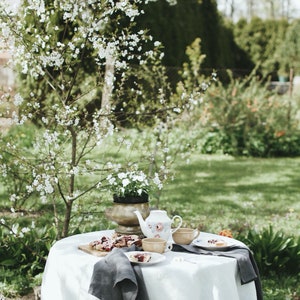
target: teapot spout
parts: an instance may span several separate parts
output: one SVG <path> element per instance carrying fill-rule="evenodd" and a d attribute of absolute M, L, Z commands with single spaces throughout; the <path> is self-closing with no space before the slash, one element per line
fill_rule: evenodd
<path fill-rule="evenodd" d="M 136 215 L 138 219 L 140 227 L 144 236 L 149 237 L 151 234 L 151 232 L 143 218 L 140 212 L 141 211 L 135 210 L 134 212 Z"/>

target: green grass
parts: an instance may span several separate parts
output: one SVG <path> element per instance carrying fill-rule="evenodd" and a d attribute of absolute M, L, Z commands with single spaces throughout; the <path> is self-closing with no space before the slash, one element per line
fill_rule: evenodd
<path fill-rule="evenodd" d="M 225 227 L 237 232 L 249 228 L 260 229 L 272 225 L 274 229 L 282 230 L 289 234 L 299 235 L 300 229 L 299 217 L 300 213 L 300 204 L 299 200 L 300 188 L 300 158 L 263 159 L 243 158 L 235 158 L 224 156 L 212 156 L 194 155 L 189 164 L 179 166 L 175 179 L 166 186 L 160 201 L 160 206 L 166 209 L 171 213 L 178 213 L 183 215 L 185 222 L 212 232 L 217 232 Z"/>

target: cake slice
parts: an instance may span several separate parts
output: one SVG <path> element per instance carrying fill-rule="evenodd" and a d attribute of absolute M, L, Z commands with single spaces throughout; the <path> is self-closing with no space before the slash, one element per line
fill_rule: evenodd
<path fill-rule="evenodd" d="M 137 253 L 129 255 L 131 263 L 132 262 L 141 262 L 145 263 L 150 261 L 151 259 L 151 254 L 147 253 Z"/>

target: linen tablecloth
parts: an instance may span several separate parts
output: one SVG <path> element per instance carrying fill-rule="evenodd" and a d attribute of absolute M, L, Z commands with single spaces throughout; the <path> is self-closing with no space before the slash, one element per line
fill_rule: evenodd
<path fill-rule="evenodd" d="M 187 300 L 191 299 L 196 300 L 257 300 L 254 282 L 242 285 L 237 265 L 237 261 L 234 258 L 208 255 L 200 255 L 184 252 L 175 252 L 171 251 L 164 254 L 166 258 L 162 263 L 141 267 L 145 285 L 150 300 Z M 78 249 L 79 245 L 86 244 L 103 236 L 111 236 L 115 231 L 101 231 L 82 234 L 69 237 L 56 242 L 50 250 L 44 272 L 43 276 L 41 294 L 42 300 L 93 300 L 98 299 L 88 293 L 92 277 L 94 266 L 97 262 L 104 259 L 86 253 Z M 211 235 L 203 232 L 200 235 L 209 237 Z"/>

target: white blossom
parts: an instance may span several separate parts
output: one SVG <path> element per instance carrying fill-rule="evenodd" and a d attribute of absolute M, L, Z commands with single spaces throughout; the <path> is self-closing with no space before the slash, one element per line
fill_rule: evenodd
<path fill-rule="evenodd" d="M 12 194 L 11 196 L 10 194 L 10 201 L 12 202 L 16 202 L 18 198 L 16 194 Z"/>
<path fill-rule="evenodd" d="M 45 192 L 48 194 L 50 194 L 54 192 L 54 189 L 49 180 L 46 180 L 45 183 Z"/>
<path fill-rule="evenodd" d="M 61 67 L 64 61 L 64 59 L 60 53 L 56 51 L 51 51 L 53 52 L 46 54 L 48 55 L 42 55 L 40 58 L 42 62 L 44 68 L 48 67 Z"/>
<path fill-rule="evenodd" d="M 130 184 L 130 180 L 128 178 L 124 178 L 122 181 L 123 188 L 124 187 L 125 187 Z"/>
<path fill-rule="evenodd" d="M 127 174 L 124 172 L 122 172 L 117 175 L 119 179 L 123 179 L 126 178 Z"/>
<path fill-rule="evenodd" d="M 27 227 L 23 227 L 21 230 L 22 233 L 26 233 L 30 231 L 30 228 Z"/>
<path fill-rule="evenodd" d="M 19 224 L 13 224 L 11 228 L 11 229 L 10 233 L 14 235 L 17 235 L 18 233 Z"/>
<path fill-rule="evenodd" d="M 158 175 L 158 173 L 155 173 L 154 176 L 153 181 L 158 188 L 159 189 L 161 190 L 163 187 L 163 185 Z"/>
<path fill-rule="evenodd" d="M 16 95 L 15 93 L 14 100 L 14 105 L 19 106 L 23 103 L 24 100 L 22 96 L 18 93 Z"/>
<path fill-rule="evenodd" d="M 26 189 L 28 193 L 32 193 L 34 190 L 32 186 L 28 185 L 27 184 Z"/>

